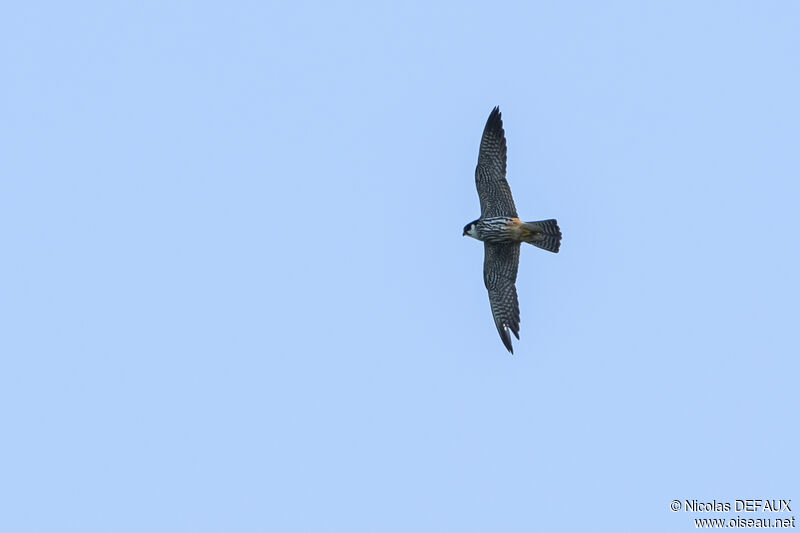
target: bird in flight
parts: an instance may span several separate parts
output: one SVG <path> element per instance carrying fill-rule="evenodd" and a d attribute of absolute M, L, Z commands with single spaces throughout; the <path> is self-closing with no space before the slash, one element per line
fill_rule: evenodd
<path fill-rule="evenodd" d="M 481 216 L 464 227 L 463 234 L 484 242 L 484 280 L 497 330 L 506 348 L 513 354 L 511 332 L 519 340 L 519 304 L 515 285 L 518 269 L 521 243 L 528 243 L 545 250 L 555 253 L 559 252 L 561 234 L 557 221 L 553 219 L 531 222 L 522 222 L 518 217 L 511 191 L 506 178 L 506 166 L 507 152 L 505 135 L 499 107 L 495 107 L 488 118 L 481 141 L 475 176 L 481 209 Z"/>

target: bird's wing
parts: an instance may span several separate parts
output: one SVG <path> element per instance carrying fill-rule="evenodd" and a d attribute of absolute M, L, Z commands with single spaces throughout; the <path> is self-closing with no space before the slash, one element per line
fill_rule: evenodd
<path fill-rule="evenodd" d="M 506 171 L 507 149 L 501 114 L 498 107 L 495 107 L 488 118 L 481 141 L 475 176 L 477 189 L 480 201 L 482 218 L 501 216 L 518 217 L 509 184 L 506 179 Z"/>
<path fill-rule="evenodd" d="M 515 242 L 503 243 L 495 243 L 485 242 L 484 280 L 488 293 L 491 307 L 496 326 L 502 340 L 507 349 L 513 354 L 513 350 L 509 331 L 519 339 L 519 307 L 515 283 L 518 270 L 520 250 L 520 243 Z"/>

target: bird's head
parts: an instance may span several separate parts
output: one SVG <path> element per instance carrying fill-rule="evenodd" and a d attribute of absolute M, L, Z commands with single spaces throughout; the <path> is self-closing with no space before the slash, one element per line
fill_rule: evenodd
<path fill-rule="evenodd" d="M 471 222 L 465 226 L 463 232 L 462 236 L 469 236 L 478 239 L 477 228 L 476 228 L 478 220 L 476 220 Z"/>

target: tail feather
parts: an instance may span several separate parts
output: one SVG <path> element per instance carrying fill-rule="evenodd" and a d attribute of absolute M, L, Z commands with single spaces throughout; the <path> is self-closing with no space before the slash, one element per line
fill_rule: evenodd
<path fill-rule="evenodd" d="M 522 224 L 523 229 L 528 231 L 523 236 L 524 242 L 532 244 L 540 248 L 554 253 L 558 253 L 562 235 L 556 219 L 542 220 L 544 221 L 527 222 Z"/>

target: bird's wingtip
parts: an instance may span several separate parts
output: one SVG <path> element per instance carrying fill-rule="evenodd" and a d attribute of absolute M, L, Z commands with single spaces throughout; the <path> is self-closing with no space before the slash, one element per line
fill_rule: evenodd
<path fill-rule="evenodd" d="M 502 116 L 499 110 L 499 106 L 495 106 L 489 116 L 487 120 L 484 132 L 485 135 L 487 132 L 497 133 L 504 137 L 503 128 Z"/>
<path fill-rule="evenodd" d="M 511 337 L 509 331 L 515 335 L 518 340 L 519 338 L 518 333 L 517 333 L 507 326 L 502 326 L 502 328 L 498 328 L 502 342 L 512 356 L 514 352 Z"/>

